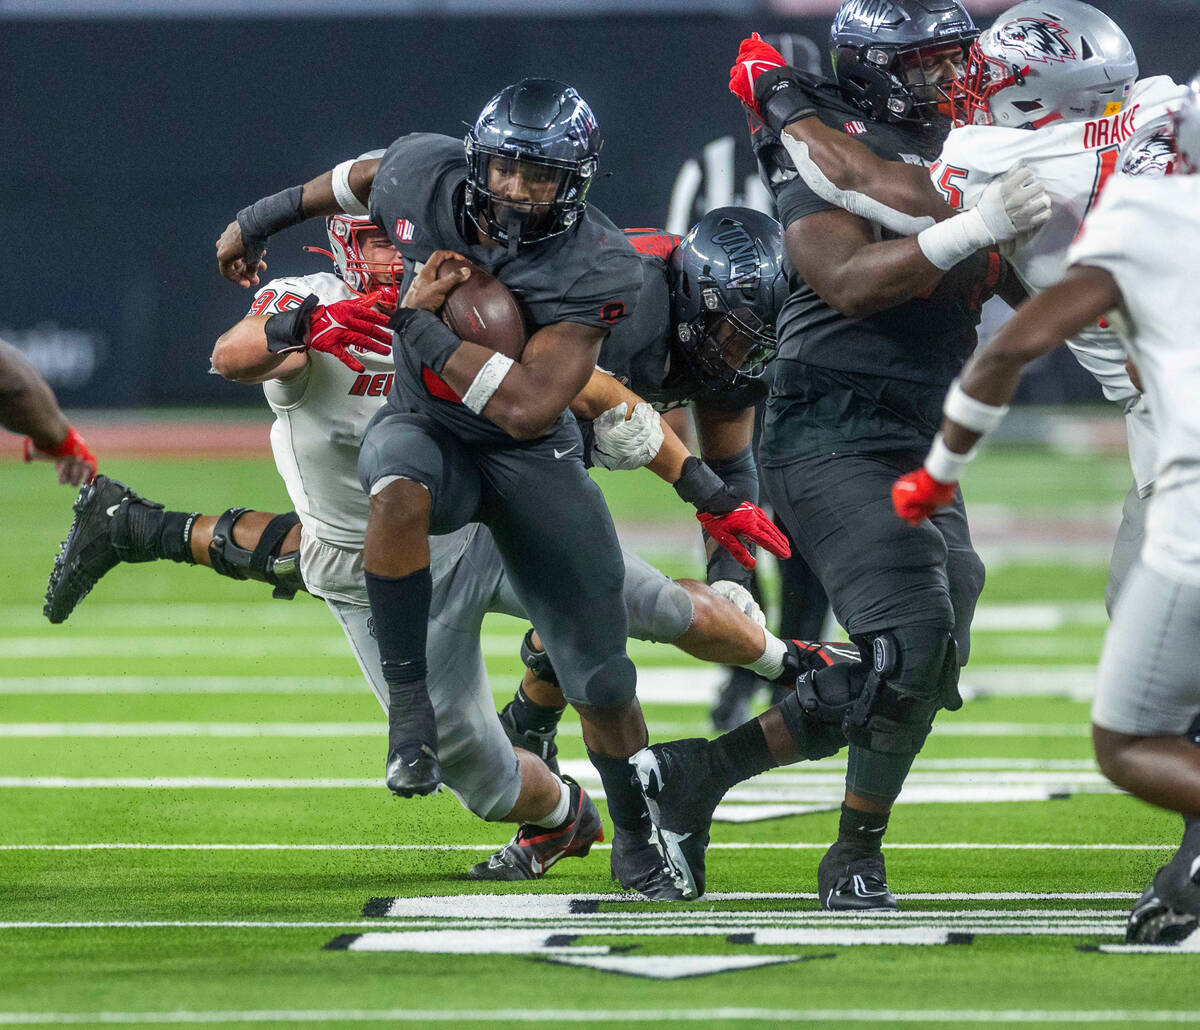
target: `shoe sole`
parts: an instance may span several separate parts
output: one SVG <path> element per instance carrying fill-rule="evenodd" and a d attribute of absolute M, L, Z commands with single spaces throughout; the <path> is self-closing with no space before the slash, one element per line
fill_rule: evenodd
<path fill-rule="evenodd" d="M 681 845 L 694 835 L 690 832 L 682 834 L 664 829 L 660 826 L 661 812 L 656 800 L 663 778 L 658 761 L 651 748 L 644 748 L 629 759 L 635 770 L 652 818 L 651 838 L 666 862 L 676 886 L 683 893 L 683 900 L 695 900 L 702 893 Z"/>
<path fill-rule="evenodd" d="M 72 554 L 75 543 L 92 522 L 94 509 L 89 510 L 92 500 L 99 497 L 103 485 L 93 483 L 81 489 L 73 505 L 74 516 L 73 521 L 55 559 L 49 578 L 44 601 L 43 614 L 53 625 L 64 622 L 105 573 L 119 563 L 119 559 L 97 577 L 85 571 L 78 566 L 78 557 Z M 120 497 L 129 492 L 122 484 Z"/>

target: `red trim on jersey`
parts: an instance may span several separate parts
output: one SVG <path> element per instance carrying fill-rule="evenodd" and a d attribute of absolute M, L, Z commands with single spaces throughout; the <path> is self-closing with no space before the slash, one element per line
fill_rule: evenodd
<path fill-rule="evenodd" d="M 641 254 L 655 255 L 665 260 L 669 259 L 671 253 L 679 244 L 681 237 L 655 228 L 628 228 L 623 230 L 626 237 L 636 250 Z"/>
<path fill-rule="evenodd" d="M 431 395 L 439 399 L 457 403 L 461 403 L 461 397 L 442 379 L 428 367 L 423 367 L 422 372 L 422 378 L 424 386 Z"/>

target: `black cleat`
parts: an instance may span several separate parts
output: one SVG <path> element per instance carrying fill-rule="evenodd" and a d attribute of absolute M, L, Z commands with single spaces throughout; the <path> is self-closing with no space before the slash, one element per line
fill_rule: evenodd
<path fill-rule="evenodd" d="M 705 891 L 705 856 L 713 813 L 724 792 L 714 788 L 706 751 L 709 742 L 700 737 L 647 746 L 630 758 L 651 813 L 653 835 L 686 899 L 699 898 Z"/>
<path fill-rule="evenodd" d="M 821 860 L 818 870 L 818 895 L 823 909 L 831 911 L 896 910 L 900 907 L 887 885 L 884 857 L 881 852 L 867 853 L 853 850 L 841 843 L 834 843 Z"/>
<path fill-rule="evenodd" d="M 544 732 L 530 730 L 522 730 L 518 728 L 513 710 L 515 702 L 510 700 L 499 714 L 500 721 L 508 738 L 513 745 L 537 755 L 556 775 L 560 774 L 557 759 L 558 748 L 555 741 L 557 728 Z"/>
<path fill-rule="evenodd" d="M 604 841 L 603 826 L 598 811 L 588 794 L 573 779 L 562 777 L 570 789 L 569 815 L 559 826 L 549 829 L 538 825 L 522 824 L 512 840 L 484 862 L 478 863 L 469 870 L 468 876 L 474 880 L 520 881 L 541 878 L 550 867 L 563 858 L 587 856 L 592 844 Z"/>
<path fill-rule="evenodd" d="M 610 868 L 612 879 L 618 882 L 623 889 L 636 891 L 648 899 L 655 901 L 673 901 L 686 900 L 685 894 L 672 869 L 652 836 L 644 836 L 615 826 L 610 856 Z"/>
<path fill-rule="evenodd" d="M 406 798 L 431 794 L 441 785 L 440 765 L 435 750 L 427 744 L 418 742 L 406 742 L 391 749 L 388 755 L 385 774 L 386 785 L 395 795 Z"/>
<path fill-rule="evenodd" d="M 123 484 L 100 474 L 81 489 L 74 503 L 74 520 L 56 558 L 49 579 L 43 612 L 50 623 L 61 624 L 104 575 L 122 561 L 148 559 L 129 554 L 128 548 L 117 547 L 120 523 L 131 505 L 144 505 L 148 508 L 162 508 L 145 500 Z"/>
<path fill-rule="evenodd" d="M 1125 940 L 1129 943 L 1176 944 L 1190 936 L 1197 928 L 1200 911 L 1197 896 L 1200 891 L 1200 868 L 1188 880 L 1172 889 L 1171 882 L 1178 869 L 1171 863 L 1158 870 L 1153 880 L 1135 904 L 1127 920 Z M 1200 859 L 1194 865 L 1200 867 Z"/>
<path fill-rule="evenodd" d="M 752 702 L 759 685 L 765 682 L 749 669 L 733 666 L 727 679 L 719 687 L 716 702 L 710 712 L 710 718 L 715 729 L 720 732 L 727 732 L 749 720 L 752 715 Z"/>

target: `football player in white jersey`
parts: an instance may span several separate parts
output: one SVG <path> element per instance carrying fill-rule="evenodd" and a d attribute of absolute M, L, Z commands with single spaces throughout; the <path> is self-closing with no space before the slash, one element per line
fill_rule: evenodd
<path fill-rule="evenodd" d="M 261 385 L 276 417 L 271 433 L 272 451 L 297 512 L 277 515 L 232 507 L 219 517 L 167 511 L 104 476 L 76 502 L 76 518 L 52 573 L 45 612 L 52 622 L 63 622 L 100 577 L 119 562 L 171 559 L 210 566 L 225 576 L 269 582 L 282 597 L 303 589 L 325 600 L 342 627 L 369 684 L 386 711 L 388 696 L 373 635 L 361 567 L 368 506 L 354 469 L 366 424 L 384 402 L 393 372 L 386 320 L 370 303 L 400 280 L 400 258 L 386 235 L 366 218 L 336 215 L 326 221 L 335 272 L 276 279 L 259 288 L 248 315 L 221 337 L 212 355 L 214 370 L 233 381 Z M 486 819 L 523 823 L 514 840 L 472 874 L 485 879 L 525 879 L 539 877 L 557 858 L 586 854 L 590 843 L 602 838 L 599 819 L 587 795 L 526 750 L 513 751 L 493 706 L 480 643 L 481 622 L 487 610 L 525 616 L 488 530 L 474 524 L 449 535 L 430 538 L 434 589 L 429 627 L 430 681 L 448 785 L 468 809 Z M 671 641 L 700 658 L 750 667 L 769 678 L 783 675 L 788 647 L 700 581 L 673 581 L 626 551 L 626 595 L 631 632 L 642 638 Z M 577 402 L 590 417 L 622 405 L 628 421 L 608 419 L 597 426 L 597 442 L 621 468 L 648 467 L 670 481 L 677 478 L 688 451 L 667 427 L 654 433 L 636 413 L 648 406 L 610 376 L 598 372 Z M 269 320 L 299 311 L 304 304 L 325 331 L 304 350 L 273 351 Z M 527 644 L 522 653 L 535 666 L 538 652 Z M 833 660 L 813 646 L 814 660 Z"/>
<path fill-rule="evenodd" d="M 1025 366 L 1105 316 L 1119 332 L 1138 370 L 1153 411 L 1158 440 L 1153 474 L 1156 486 L 1149 504 L 1145 542 L 1117 602 L 1106 639 L 1092 713 L 1094 746 L 1100 768 L 1116 785 L 1149 802 L 1181 813 L 1189 823 L 1182 845 L 1172 861 L 1161 868 L 1129 916 L 1127 940 L 1170 944 L 1194 932 L 1200 912 L 1200 750 L 1188 738 L 1188 728 L 1200 712 L 1200 535 L 1200 413 L 1195 400 L 1200 387 L 1200 296 L 1193 283 L 1200 252 L 1200 75 L 1172 116 L 1177 165 L 1168 177 L 1118 177 L 1111 182 L 1068 251 L 1063 281 L 1030 300 L 973 361 L 946 397 L 943 425 L 923 468 L 898 480 L 892 493 L 898 514 L 917 522 L 950 500 L 980 438 L 1000 424 Z M 1127 658 L 1136 651 L 1144 658 L 1135 664 Z M 1157 643 L 1152 649 L 1139 648 L 1149 638 Z"/>

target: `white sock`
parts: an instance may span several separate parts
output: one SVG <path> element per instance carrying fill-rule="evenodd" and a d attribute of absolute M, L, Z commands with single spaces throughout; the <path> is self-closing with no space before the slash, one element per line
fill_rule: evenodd
<path fill-rule="evenodd" d="M 766 643 L 762 656 L 747 667 L 765 679 L 773 680 L 783 674 L 786 648 L 782 640 L 764 629 Z"/>
<path fill-rule="evenodd" d="M 560 798 L 555 808 L 542 818 L 530 820 L 532 824 L 548 828 L 556 827 L 567 819 L 570 807 L 570 787 L 560 778 L 559 782 L 560 790 Z"/>

